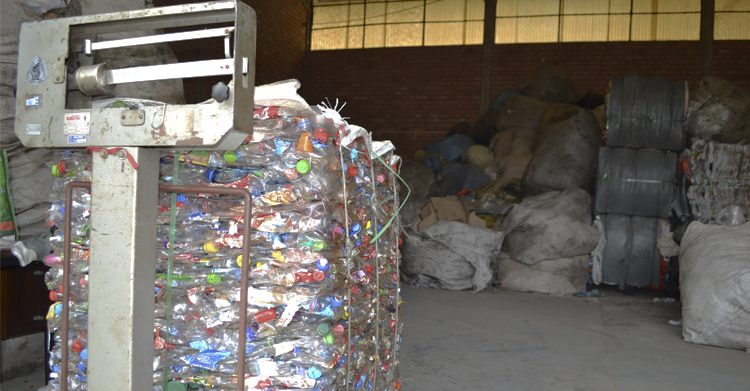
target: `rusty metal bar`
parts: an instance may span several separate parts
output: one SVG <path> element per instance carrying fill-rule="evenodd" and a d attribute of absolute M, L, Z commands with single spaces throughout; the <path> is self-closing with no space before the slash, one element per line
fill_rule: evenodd
<path fill-rule="evenodd" d="M 247 309 L 249 257 L 250 230 L 252 218 L 252 195 L 248 189 L 242 188 L 209 187 L 203 186 L 188 186 L 160 185 L 160 191 L 182 193 L 197 193 L 220 194 L 240 196 L 245 198 L 244 220 L 241 273 L 240 312 L 240 316 L 238 349 L 237 390 L 240 391 L 244 390 L 245 376 L 245 362 L 247 318 Z"/>
<path fill-rule="evenodd" d="M 248 189 L 214 187 L 161 185 L 159 190 L 167 192 L 220 194 L 242 196 L 245 200 L 243 242 L 242 252 L 240 306 L 244 310 L 240 310 L 240 317 L 238 349 L 238 391 L 244 390 L 246 337 L 247 317 L 248 274 L 250 233 L 252 214 L 252 196 Z M 68 381 L 68 352 L 69 316 L 70 257 L 70 247 L 72 208 L 72 192 L 74 188 L 91 188 L 91 182 L 71 182 L 66 186 L 65 197 L 64 241 L 63 262 L 63 291 L 62 322 L 61 371 L 60 375 L 61 383 L 61 391 L 67 391 Z"/>
<path fill-rule="evenodd" d="M 75 181 L 66 185 L 65 194 L 64 236 L 63 241 L 63 274 L 62 307 L 62 327 L 60 383 L 61 391 L 67 391 L 68 385 L 68 353 L 69 315 L 70 264 L 70 258 L 71 250 L 70 246 L 71 232 L 72 208 L 72 193 L 74 188 L 84 188 L 91 189 L 91 182 Z"/>

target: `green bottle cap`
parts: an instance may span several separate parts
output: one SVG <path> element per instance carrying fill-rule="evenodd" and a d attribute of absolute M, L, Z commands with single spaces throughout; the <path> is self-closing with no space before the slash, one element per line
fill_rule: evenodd
<path fill-rule="evenodd" d="M 330 334 L 330 326 L 326 323 L 321 323 L 317 326 L 316 331 L 320 336 L 324 336 L 324 337 Z"/>
<path fill-rule="evenodd" d="M 113 103 L 113 105 L 114 108 L 129 108 L 129 106 L 122 101 L 120 100 L 117 101 Z"/>
<path fill-rule="evenodd" d="M 54 164 L 51 169 L 51 175 L 54 177 L 60 177 L 60 172 L 59 172 L 57 164 Z"/>
<path fill-rule="evenodd" d="M 229 150 L 224 152 L 223 156 L 226 161 L 231 164 L 232 163 L 236 162 L 238 160 L 239 156 L 236 151 L 232 150 Z"/>
<path fill-rule="evenodd" d="M 311 167 L 309 162 L 305 160 L 301 160 L 297 163 L 296 167 L 297 171 L 302 174 L 309 172 Z"/>
<path fill-rule="evenodd" d="M 207 276 L 207 280 L 208 284 L 215 284 L 221 282 L 221 280 L 222 280 L 220 276 L 216 274 L 210 274 Z"/>
<path fill-rule="evenodd" d="M 187 385 L 183 383 L 176 381 L 171 381 L 167 384 L 166 391 L 186 391 L 187 389 Z"/>
<path fill-rule="evenodd" d="M 321 241 L 316 241 L 313 243 L 313 247 L 315 251 L 321 251 L 326 248 L 326 246 L 325 242 Z"/>
<path fill-rule="evenodd" d="M 330 334 L 327 335 L 323 337 L 323 342 L 328 345 L 333 344 L 333 336 Z"/>

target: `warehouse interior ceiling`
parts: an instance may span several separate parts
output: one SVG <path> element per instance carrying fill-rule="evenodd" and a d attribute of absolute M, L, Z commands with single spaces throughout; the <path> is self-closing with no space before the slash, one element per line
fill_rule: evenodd
<path fill-rule="evenodd" d="M 652 41 L 699 40 L 701 0 L 498 0 L 496 8 L 495 44 L 562 42 Z M 349 49 L 416 46 L 481 45 L 484 17 L 484 0 L 419 0 L 415 1 L 371 0 L 324 1 L 316 0 L 314 9 L 311 50 Z M 750 39 L 750 2 L 737 0 L 717 0 L 715 4 L 715 40 Z"/>

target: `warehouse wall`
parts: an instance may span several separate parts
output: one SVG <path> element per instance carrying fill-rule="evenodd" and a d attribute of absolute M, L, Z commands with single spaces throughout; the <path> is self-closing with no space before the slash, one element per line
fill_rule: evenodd
<path fill-rule="evenodd" d="M 306 40 L 306 27 L 308 15 L 307 0 L 282 0 L 278 1 L 256 0 L 242 0 L 255 10 L 257 15 L 256 86 L 290 78 L 302 79 Z M 223 41 L 220 39 L 178 42 L 169 44 L 180 62 L 211 58 L 223 58 Z M 209 98 L 212 85 L 221 80 L 227 82 L 229 78 L 218 78 L 189 79 L 183 82 L 187 102 L 192 103 L 200 102 Z M 155 7 L 199 2 L 206 0 L 154 0 Z"/>
<path fill-rule="evenodd" d="M 326 98 L 349 102 L 341 115 L 352 118 L 350 122 L 364 127 L 373 132 L 377 139 L 391 139 L 403 156 L 411 156 L 424 142 L 443 140 L 446 131 L 462 119 L 474 123 L 479 116 L 482 50 L 480 46 L 454 46 L 450 47 L 419 47 L 309 52 L 306 100 L 311 103 L 317 103 Z M 580 96 L 589 91 L 605 94 L 609 80 L 614 76 L 637 73 L 651 77 L 662 77 L 669 80 L 688 80 L 693 88 L 700 78 L 699 68 L 700 45 L 693 41 L 667 42 L 621 42 L 496 45 L 493 58 L 492 99 L 504 89 L 515 88 L 522 79 L 531 75 L 542 61 L 546 59 L 568 73 Z M 750 89 L 750 41 L 715 41 L 714 74 Z"/>

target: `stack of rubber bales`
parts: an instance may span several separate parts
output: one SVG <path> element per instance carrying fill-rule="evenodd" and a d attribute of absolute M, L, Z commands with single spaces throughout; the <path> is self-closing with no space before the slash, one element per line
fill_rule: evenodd
<path fill-rule="evenodd" d="M 155 292 L 153 384 L 154 391 L 195 389 L 210 390 L 235 390 L 240 379 L 235 375 L 239 365 L 245 366 L 245 389 L 343 390 L 356 389 L 391 391 L 401 388 L 398 359 L 401 332 L 398 237 L 400 233 L 398 186 L 395 178 L 401 161 L 390 142 L 375 142 L 363 128 L 346 124 L 334 110 L 285 107 L 282 100 L 279 106 L 255 107 L 254 133 L 235 151 L 167 151 L 162 155 L 160 183 L 193 186 L 247 188 L 253 196 L 251 221 L 243 221 L 244 199 L 204 193 L 177 194 L 162 192 L 159 198 Z M 78 189 L 74 194 L 74 210 L 63 211 L 60 192 L 69 181 L 90 179 L 90 157 L 84 153 L 62 154 L 51 164 L 56 183 L 49 223 L 61 228 L 65 213 L 73 213 L 73 255 L 71 271 L 68 390 L 87 390 L 87 348 L 89 191 Z M 44 260 L 51 268 L 45 279 L 55 302 L 47 319 L 51 337 L 49 389 L 59 389 L 62 346 L 60 328 L 62 231 L 51 239 L 55 252 Z M 248 308 L 240 308 L 241 262 L 249 262 Z M 242 259 L 243 231 L 250 230 L 250 259 Z M 238 341 L 246 337 L 245 362 L 239 362 Z M 239 329 L 239 313 L 247 311 L 247 330 Z"/>
<path fill-rule="evenodd" d="M 600 217 L 606 243 L 601 259 L 601 280 L 594 274 L 596 283 L 603 282 L 609 283 L 658 286 L 660 281 L 660 255 L 656 246 L 661 225 L 658 219 L 666 219 L 669 215 L 674 196 L 677 164 L 677 153 L 682 147 L 687 98 L 687 87 L 685 82 L 669 82 L 662 79 L 650 79 L 635 75 L 627 75 L 623 79 L 615 78 L 611 81 L 607 110 L 608 121 L 607 125 L 606 146 L 600 148 L 599 154 L 595 210 Z"/>

